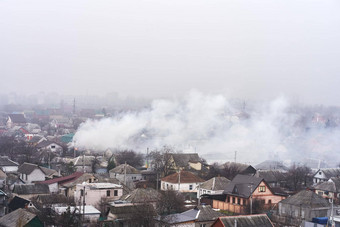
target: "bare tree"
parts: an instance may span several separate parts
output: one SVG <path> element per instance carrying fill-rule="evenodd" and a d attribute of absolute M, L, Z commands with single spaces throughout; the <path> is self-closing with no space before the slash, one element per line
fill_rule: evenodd
<path fill-rule="evenodd" d="M 184 205 L 184 196 L 180 193 L 176 191 L 172 190 L 161 191 L 161 196 L 157 204 L 157 210 L 160 215 L 165 215 L 175 213 L 183 212 L 185 208 Z"/>
<path fill-rule="evenodd" d="M 308 167 L 304 165 L 305 166 L 298 166 L 294 164 L 293 164 L 288 171 L 287 176 L 287 184 L 286 186 L 291 190 L 297 191 L 308 186 L 311 180 L 310 173 L 311 175 L 311 169 Z"/>
<path fill-rule="evenodd" d="M 122 151 L 118 151 L 116 154 L 116 161 L 120 164 L 124 164 L 125 162 L 130 165 L 134 167 L 138 167 L 143 165 L 143 155 L 132 150 L 124 150 Z"/>

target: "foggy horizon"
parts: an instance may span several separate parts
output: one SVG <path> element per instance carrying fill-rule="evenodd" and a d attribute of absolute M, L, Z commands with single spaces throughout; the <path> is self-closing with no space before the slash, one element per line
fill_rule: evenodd
<path fill-rule="evenodd" d="M 24 95 L 42 92 L 46 94 L 55 92 L 62 95 L 104 96 L 108 93 L 115 92 L 121 97 L 134 97 L 150 99 L 181 97 L 191 90 L 196 89 L 207 94 L 222 94 L 227 97 L 248 100 L 268 100 L 283 95 L 306 104 L 316 104 L 339 106 L 339 84 L 340 30 L 339 2 L 310 0 L 294 1 L 238 1 L 234 0 L 226 1 L 217 0 L 213 1 L 194 0 L 180 1 L 138 1 L 134 0 L 124 1 L 52 1 L 34 0 L 30 1 L 13 0 L 0 2 L 0 28 L 2 32 L 0 39 L 1 80 L 0 89 L 1 94 L 13 92 Z"/>

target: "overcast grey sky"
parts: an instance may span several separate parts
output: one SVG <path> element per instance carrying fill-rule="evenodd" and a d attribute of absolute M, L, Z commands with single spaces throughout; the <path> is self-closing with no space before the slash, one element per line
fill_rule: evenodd
<path fill-rule="evenodd" d="M 180 95 L 193 88 L 206 92 L 214 92 L 226 94 L 232 97 L 266 99 L 282 94 L 295 97 L 304 102 L 340 105 L 340 63 L 340 0 L 130 0 L 4 0 L 0 0 L 0 93 L 16 91 L 18 93 L 57 92 L 61 94 L 94 94 L 103 95 L 109 92 L 118 92 L 123 95 L 158 97 Z"/>

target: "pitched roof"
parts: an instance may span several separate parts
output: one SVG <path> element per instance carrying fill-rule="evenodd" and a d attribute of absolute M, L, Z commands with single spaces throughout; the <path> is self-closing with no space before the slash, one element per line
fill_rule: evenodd
<path fill-rule="evenodd" d="M 38 135 L 37 136 L 33 136 L 29 141 L 31 143 L 37 143 L 41 140 L 46 138 L 43 137 Z"/>
<path fill-rule="evenodd" d="M 43 148 L 48 146 L 52 144 L 56 144 L 60 146 L 58 143 L 52 141 L 44 140 L 42 141 L 38 144 L 35 146 L 38 148 Z"/>
<path fill-rule="evenodd" d="M 188 162 L 195 163 L 200 162 L 201 160 L 198 155 L 198 153 L 172 153 L 168 155 L 171 155 L 173 157 L 174 161 L 177 166 L 184 167 L 188 165 Z"/>
<path fill-rule="evenodd" d="M 125 168 L 126 170 L 126 174 L 136 174 L 140 173 L 137 169 L 128 164 L 122 164 L 114 168 L 109 171 L 110 173 L 123 174 L 125 173 Z"/>
<path fill-rule="evenodd" d="M 229 183 L 231 181 L 224 177 L 214 177 L 204 182 L 200 185 L 200 189 L 201 188 L 209 190 L 224 190 Z"/>
<path fill-rule="evenodd" d="M 77 184 L 81 184 L 81 183 L 85 182 L 91 178 L 95 177 L 94 176 L 93 174 L 85 173 L 84 174 L 74 180 L 70 182 L 60 184 L 63 185 L 61 186 L 68 188 L 76 186 Z"/>
<path fill-rule="evenodd" d="M 225 226 L 235 226 L 235 222 L 236 222 L 238 227 L 272 227 L 274 226 L 271 222 L 267 215 L 263 214 L 258 214 L 260 215 L 247 215 L 235 216 L 231 216 L 219 217 L 217 221 L 215 223 L 219 221 Z"/>
<path fill-rule="evenodd" d="M 332 181 L 327 181 L 325 182 L 321 182 L 316 185 L 312 187 L 313 189 L 325 191 L 332 192 L 336 192 L 336 190 L 335 183 Z"/>
<path fill-rule="evenodd" d="M 265 161 L 260 163 L 255 166 L 256 169 L 259 170 L 274 170 L 287 171 L 288 169 L 288 167 L 286 166 L 281 162 L 273 160 L 267 160 Z"/>
<path fill-rule="evenodd" d="M 119 199 L 132 203 L 137 203 L 154 202 L 158 201 L 160 196 L 160 193 L 154 189 L 150 188 L 137 188 L 130 193 L 126 195 L 124 195 Z"/>
<path fill-rule="evenodd" d="M 330 205 L 327 200 L 322 197 L 311 191 L 303 190 L 294 195 L 287 198 L 279 202 L 279 203 L 292 205 L 311 208 L 325 207 L 329 207 Z"/>
<path fill-rule="evenodd" d="M 190 172 L 186 171 L 180 171 L 180 174 L 177 172 L 167 176 L 161 179 L 163 181 L 171 183 L 178 183 L 180 178 L 180 183 L 195 183 L 204 182 L 204 180 Z"/>
<path fill-rule="evenodd" d="M 13 211 L 19 208 L 25 208 L 30 202 L 30 201 L 18 196 L 16 196 L 12 199 L 11 199 L 8 205 L 9 209 L 12 211 Z"/>
<path fill-rule="evenodd" d="M 20 167 L 19 165 L 18 171 L 19 173 L 28 174 L 32 173 L 35 169 L 39 169 L 38 165 L 30 163 L 25 163 L 27 162 L 23 163 Z"/>
<path fill-rule="evenodd" d="M 257 173 L 258 177 L 262 178 L 268 183 L 274 182 L 278 182 L 283 180 L 285 179 L 287 174 L 281 171 L 277 170 L 258 170 Z"/>
<path fill-rule="evenodd" d="M 241 163 L 231 162 L 227 162 L 223 164 L 223 167 L 226 168 L 226 167 L 228 168 L 237 169 L 240 174 L 252 174 L 256 173 L 256 169 L 253 166 Z"/>
<path fill-rule="evenodd" d="M 334 182 L 336 190 L 336 192 L 340 192 L 340 177 L 334 177 L 330 178 L 330 181 Z"/>
<path fill-rule="evenodd" d="M 25 209 L 20 208 L 0 218 L 0 225 L 6 227 L 11 227 L 24 226 L 28 224 L 30 222 L 36 217 L 36 214 L 34 214 L 25 210 Z"/>
<path fill-rule="evenodd" d="M 216 211 L 209 205 L 200 205 L 193 209 L 199 210 L 198 218 L 197 220 L 201 222 L 202 221 L 211 221 L 215 220 L 219 217 L 223 216 L 224 214 L 221 213 Z M 187 213 L 185 212 L 181 213 L 183 214 Z"/>
<path fill-rule="evenodd" d="M 0 164 L 1 168 L 3 166 L 19 166 L 19 165 L 18 163 L 11 160 L 6 156 L 0 156 Z"/>
<path fill-rule="evenodd" d="M 41 184 L 54 184 L 52 183 L 64 184 L 75 180 L 84 174 L 85 173 L 80 172 L 76 172 L 72 174 L 67 176 L 55 178 L 48 180 L 40 182 L 38 183 Z"/>
<path fill-rule="evenodd" d="M 22 184 L 18 185 L 14 185 L 12 192 L 19 195 L 23 195 L 38 194 L 49 194 L 50 192 L 48 185 L 44 184 Z"/>
<path fill-rule="evenodd" d="M 27 122 L 25 117 L 24 114 L 9 114 L 9 117 L 13 123 L 25 123 Z"/>
<path fill-rule="evenodd" d="M 325 169 L 320 169 L 313 175 L 315 176 L 318 172 L 322 171 L 327 179 L 330 179 L 332 177 L 336 177 L 340 176 L 340 168 L 323 168 Z"/>
<path fill-rule="evenodd" d="M 245 175 L 238 174 L 227 186 L 223 193 L 226 194 L 232 195 L 236 195 L 241 197 L 248 198 L 254 191 L 263 180 L 264 179 L 253 176 Z"/>
<path fill-rule="evenodd" d="M 79 156 L 69 161 L 72 161 L 75 166 L 83 166 L 83 165 L 87 166 L 91 166 L 93 161 L 96 158 L 93 156 L 81 156 L 83 155 Z"/>
<path fill-rule="evenodd" d="M 59 173 L 55 170 L 39 166 L 35 164 L 24 162 L 20 167 L 19 165 L 18 172 L 20 173 L 27 174 L 27 175 L 32 173 L 35 169 L 38 169 L 42 171 L 46 176 L 51 177 L 53 175 L 57 176 L 58 174 Z"/>

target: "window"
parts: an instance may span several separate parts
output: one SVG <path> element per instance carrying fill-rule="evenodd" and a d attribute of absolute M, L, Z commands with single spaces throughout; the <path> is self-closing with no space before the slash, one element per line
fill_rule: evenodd
<path fill-rule="evenodd" d="M 246 199 L 243 199 L 243 205 L 246 205 Z"/>
<path fill-rule="evenodd" d="M 118 196 L 118 190 L 114 190 L 114 196 Z"/>
<path fill-rule="evenodd" d="M 203 194 L 206 194 L 206 190 L 203 190 Z"/>
<path fill-rule="evenodd" d="M 235 204 L 235 197 L 232 198 L 232 203 Z"/>
<path fill-rule="evenodd" d="M 240 198 L 237 199 L 237 204 L 241 205 L 240 204 Z"/>
<path fill-rule="evenodd" d="M 321 173 L 323 172 L 319 172 L 319 175 L 323 174 Z"/>
<path fill-rule="evenodd" d="M 271 204 L 272 202 L 270 198 L 268 201 L 268 204 Z"/>
<path fill-rule="evenodd" d="M 200 224 L 200 227 L 206 227 L 206 224 Z"/>
<path fill-rule="evenodd" d="M 57 147 L 55 145 L 51 145 L 51 149 L 55 149 Z"/>
<path fill-rule="evenodd" d="M 264 186 L 259 186 L 259 187 L 258 191 L 261 192 L 265 192 L 266 191 L 266 187 Z"/>
<path fill-rule="evenodd" d="M 193 189 L 193 185 L 189 185 L 189 190 L 192 190 Z"/>
<path fill-rule="evenodd" d="M 227 196 L 227 203 L 230 203 L 230 198 L 231 197 Z"/>
<path fill-rule="evenodd" d="M 84 196 L 84 192 L 82 188 L 80 191 L 80 196 Z"/>
<path fill-rule="evenodd" d="M 107 197 L 110 197 L 110 190 L 107 190 L 106 193 Z"/>

